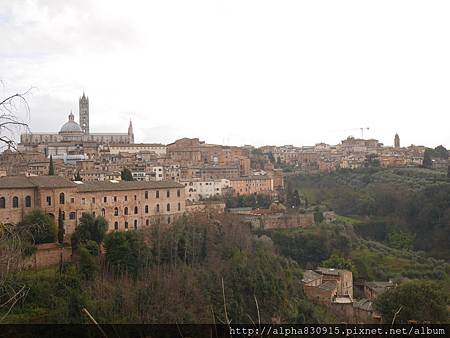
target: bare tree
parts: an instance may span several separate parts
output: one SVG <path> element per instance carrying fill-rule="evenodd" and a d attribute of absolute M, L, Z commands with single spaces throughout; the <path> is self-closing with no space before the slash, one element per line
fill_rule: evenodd
<path fill-rule="evenodd" d="M 20 228 L 11 224 L 4 224 L 0 223 L 0 309 L 4 313 L 0 318 L 0 323 L 4 321 L 14 307 L 21 299 L 25 298 L 28 292 L 26 285 L 15 283 L 11 277 L 21 268 L 26 248 L 29 247 L 29 232 L 24 228 Z M 30 111 L 26 96 L 30 93 L 31 88 L 23 93 L 17 93 L 0 99 L 0 150 L 6 146 L 9 148 L 16 149 L 16 144 L 14 137 L 22 127 L 28 130 L 28 124 L 19 117 L 17 113 L 24 109 L 28 117 Z"/>
<path fill-rule="evenodd" d="M 10 95 L 5 98 L 0 98 L 0 149 L 5 146 L 9 148 L 16 149 L 16 143 L 13 136 L 16 135 L 21 128 L 28 130 L 28 124 L 19 117 L 17 113 L 23 109 L 24 109 L 28 117 L 30 110 L 26 97 L 32 89 L 31 87 L 30 89 L 23 93 L 18 93 Z"/>
<path fill-rule="evenodd" d="M 0 223 L 0 310 L 5 313 L 0 318 L 0 323 L 2 323 L 11 311 L 18 301 L 26 297 L 29 289 L 26 285 L 14 282 L 11 277 L 21 268 L 26 249 L 30 244 L 29 239 L 30 234 L 26 228 L 18 228 L 17 226 L 10 224 L 4 224 Z"/>

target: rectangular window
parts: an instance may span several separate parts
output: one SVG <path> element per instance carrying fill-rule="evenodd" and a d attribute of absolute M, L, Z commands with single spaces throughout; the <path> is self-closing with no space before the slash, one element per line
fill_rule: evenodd
<path fill-rule="evenodd" d="M 126 197 L 125 195 L 124 200 L 127 201 L 127 196 Z"/>
<path fill-rule="evenodd" d="M 117 202 L 117 196 L 114 196 L 114 202 Z"/>
<path fill-rule="evenodd" d="M 51 200 L 51 196 L 47 196 L 46 199 L 47 205 L 50 206 L 51 206 L 52 202 Z"/>
<path fill-rule="evenodd" d="M 106 202 L 107 204 L 107 196 L 104 196 L 104 200 L 103 198 L 105 204 Z"/>
<path fill-rule="evenodd" d="M 92 197 L 92 204 L 95 204 L 95 197 Z"/>

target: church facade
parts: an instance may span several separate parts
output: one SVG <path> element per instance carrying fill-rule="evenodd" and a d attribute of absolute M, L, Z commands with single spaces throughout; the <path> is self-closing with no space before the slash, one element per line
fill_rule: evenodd
<path fill-rule="evenodd" d="M 68 162 L 86 159 L 90 158 L 94 158 L 97 153 L 99 145 L 118 144 L 130 144 L 134 143 L 134 136 L 132 122 L 130 121 L 127 133 L 91 133 L 89 122 L 89 99 L 84 93 L 79 99 L 79 123 L 76 122 L 73 113 L 69 114 L 67 122 L 63 124 L 58 133 L 25 133 L 21 135 L 18 147 L 18 151 L 36 151 L 44 153 L 48 157 L 51 155 L 54 159 L 60 158 Z"/>

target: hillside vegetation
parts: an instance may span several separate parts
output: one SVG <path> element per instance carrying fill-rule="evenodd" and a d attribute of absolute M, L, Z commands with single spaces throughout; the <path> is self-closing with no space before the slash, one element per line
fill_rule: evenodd
<path fill-rule="evenodd" d="M 334 210 L 340 215 L 349 216 L 354 220 L 355 231 L 366 239 L 380 241 L 394 248 L 421 250 L 437 258 L 450 259 L 450 182 L 445 173 L 424 169 L 413 168 L 397 169 L 380 169 L 368 168 L 354 171 L 338 171 L 327 175 L 298 176 L 290 177 L 288 183 L 292 189 L 297 189 L 301 195 L 308 199 L 312 203 L 324 205 Z"/>
<path fill-rule="evenodd" d="M 106 253 L 104 260 L 99 257 L 97 243 L 77 233 L 79 264 L 66 264 L 60 272 L 57 268 L 20 272 L 11 278 L 10 283 L 22 284 L 29 288 L 27 296 L 18 303 L 7 317 L 7 322 L 33 323 L 81 323 L 86 321 L 80 310 L 86 307 L 98 322 L 113 323 L 224 323 L 228 320 L 245 323 L 257 322 L 259 314 L 262 322 L 279 321 L 316 323 L 333 321 L 321 308 L 306 301 L 303 296 L 301 285 L 302 271 L 296 262 L 277 253 L 270 238 L 253 234 L 249 226 L 228 215 L 213 220 L 204 218 L 183 218 L 169 228 L 110 233 L 104 237 L 103 242 Z"/>

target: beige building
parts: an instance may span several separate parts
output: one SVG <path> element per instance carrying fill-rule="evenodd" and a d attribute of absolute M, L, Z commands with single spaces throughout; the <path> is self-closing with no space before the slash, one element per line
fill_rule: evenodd
<path fill-rule="evenodd" d="M 274 189 L 273 183 L 273 179 L 271 177 L 260 175 L 255 175 L 257 176 L 243 177 L 230 179 L 230 186 L 234 191 L 234 193 L 239 195 L 256 194 L 262 193 L 265 194 L 272 193 Z"/>
<path fill-rule="evenodd" d="M 155 153 L 157 156 L 162 157 L 166 155 L 166 146 L 162 144 L 150 144 L 145 143 L 123 144 L 117 143 L 119 144 L 109 144 L 103 148 L 105 151 L 109 151 L 110 154 L 114 154 L 116 155 L 120 153 L 131 153 L 135 154 L 145 152 Z"/>
<path fill-rule="evenodd" d="M 41 176 L 33 177 L 17 176 L 11 177 L 0 177 L 0 222 L 17 223 L 21 221 L 28 212 L 35 208 L 42 209 L 56 219 L 60 210 L 62 211 L 65 219 L 66 238 L 70 238 L 82 214 L 86 212 L 105 217 L 109 225 L 108 231 L 133 229 L 150 226 L 156 224 L 170 224 L 185 212 L 185 201 L 184 186 L 176 182 L 171 181 L 151 182 L 122 181 L 80 182 L 75 183 L 58 176 Z"/>

